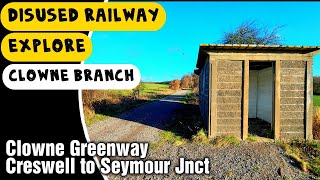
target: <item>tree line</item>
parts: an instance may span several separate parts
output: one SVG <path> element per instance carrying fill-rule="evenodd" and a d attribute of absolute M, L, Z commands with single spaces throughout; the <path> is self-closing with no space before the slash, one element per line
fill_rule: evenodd
<path fill-rule="evenodd" d="M 170 89 L 174 90 L 185 89 L 191 89 L 196 93 L 198 92 L 199 76 L 193 73 L 192 74 L 188 74 L 183 76 L 180 80 L 178 79 L 176 79 L 170 82 Z"/>

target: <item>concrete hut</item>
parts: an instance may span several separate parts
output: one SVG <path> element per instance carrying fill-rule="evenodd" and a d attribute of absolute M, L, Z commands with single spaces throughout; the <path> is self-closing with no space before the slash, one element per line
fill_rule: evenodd
<path fill-rule="evenodd" d="M 197 63 L 195 73 L 199 75 L 199 103 L 201 114 L 208 131 L 209 138 L 213 138 L 221 135 L 232 135 L 244 139 L 248 138 L 249 121 L 261 120 L 270 124 L 270 130 L 273 139 L 291 139 L 295 138 L 306 139 L 312 139 L 313 80 L 312 69 L 313 57 L 320 48 L 315 46 L 284 46 L 262 45 L 224 45 L 205 44 L 200 45 Z"/>

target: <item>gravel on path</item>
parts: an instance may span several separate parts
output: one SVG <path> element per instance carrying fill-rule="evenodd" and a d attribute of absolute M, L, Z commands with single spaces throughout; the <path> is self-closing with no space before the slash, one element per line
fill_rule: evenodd
<path fill-rule="evenodd" d="M 145 160 L 171 160 L 169 174 L 161 175 L 129 175 L 124 178 L 120 176 L 108 175 L 109 179 L 188 179 L 215 179 L 222 180 L 231 179 L 248 180 L 252 179 L 256 180 L 273 179 L 277 179 L 281 180 L 288 179 L 298 180 L 311 179 L 318 179 L 313 175 L 302 171 L 294 165 L 294 161 L 287 157 L 282 149 L 274 143 L 268 142 L 248 142 L 242 141 L 239 146 L 217 147 L 207 144 L 198 144 L 188 143 L 181 146 L 176 146 L 171 144 L 167 144 L 159 148 L 150 150 Z M 202 160 L 207 157 L 210 159 L 210 174 L 206 175 L 206 174 L 197 175 L 185 174 L 180 175 L 176 174 L 174 168 L 179 165 L 179 158 L 182 157 L 188 160 Z"/>

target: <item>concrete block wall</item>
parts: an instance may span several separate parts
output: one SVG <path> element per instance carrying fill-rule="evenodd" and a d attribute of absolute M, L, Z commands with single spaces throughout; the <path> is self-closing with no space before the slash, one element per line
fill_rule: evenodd
<path fill-rule="evenodd" d="M 280 138 L 286 139 L 295 138 L 304 138 L 305 130 L 305 87 L 306 61 L 281 61 L 280 64 L 281 69 L 280 70 Z"/>
<path fill-rule="evenodd" d="M 243 73 L 243 61 L 235 61 L 217 60 L 217 77 L 216 81 L 217 89 L 217 112 L 216 116 L 217 120 L 217 136 L 229 134 L 239 138 L 241 138 L 242 113 L 242 87 L 243 81 L 242 77 Z"/>

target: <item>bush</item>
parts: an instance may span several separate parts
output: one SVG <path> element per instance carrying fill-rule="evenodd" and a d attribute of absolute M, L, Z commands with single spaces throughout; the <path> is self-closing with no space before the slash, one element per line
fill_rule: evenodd
<path fill-rule="evenodd" d="M 180 80 L 176 79 L 177 80 L 173 80 L 170 84 L 169 88 L 173 90 L 179 90 L 180 88 Z"/>
<path fill-rule="evenodd" d="M 199 90 L 199 76 L 194 73 L 192 75 L 192 87 L 193 93 L 198 94 Z"/>
<path fill-rule="evenodd" d="M 183 88 L 191 88 L 192 86 L 192 76 L 190 75 L 184 75 L 181 80 L 181 82 L 180 87 Z"/>
<path fill-rule="evenodd" d="M 320 140 L 320 108 L 315 108 L 313 114 L 313 138 L 319 140 Z"/>

